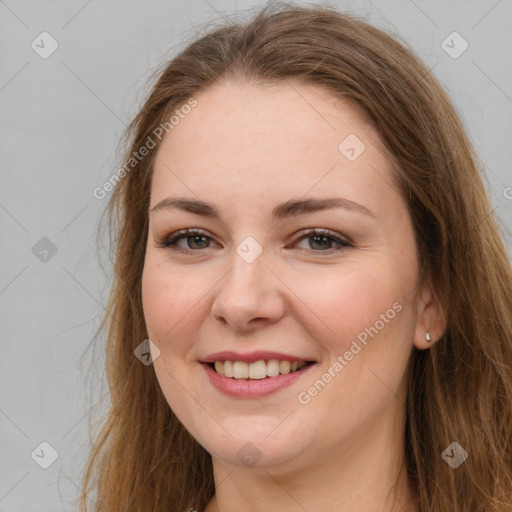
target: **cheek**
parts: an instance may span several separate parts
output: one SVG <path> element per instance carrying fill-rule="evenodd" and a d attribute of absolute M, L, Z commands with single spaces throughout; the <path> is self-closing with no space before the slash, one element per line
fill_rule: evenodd
<path fill-rule="evenodd" d="M 199 289 L 198 282 L 195 282 L 191 275 L 183 276 L 176 272 L 172 272 L 166 263 L 159 262 L 149 252 L 146 259 L 142 276 L 142 296 L 143 310 L 148 332 L 149 338 L 157 344 L 161 350 L 181 351 L 180 341 L 184 340 L 183 331 L 187 326 L 187 315 L 203 294 L 204 290 Z M 170 339 L 174 340 L 172 344 L 167 343 Z"/>
<path fill-rule="evenodd" d="M 182 363 L 193 344 L 194 337 L 190 325 L 195 306 L 199 306 L 198 302 L 205 292 L 204 288 L 199 290 L 198 279 L 192 277 L 192 273 L 187 275 L 171 270 L 168 263 L 160 261 L 157 256 L 148 251 L 142 275 L 142 303 L 149 339 L 156 344 L 160 351 L 160 356 L 156 358 L 153 365 L 157 379 L 169 405 L 182 421 L 190 423 L 195 402 L 200 397 L 190 381 L 189 368 Z M 175 392 L 182 389 L 187 381 L 187 393 Z"/>
<path fill-rule="evenodd" d="M 341 421 L 348 421 L 343 412 L 332 412 L 352 410 L 354 425 L 367 420 L 366 416 L 375 414 L 395 396 L 390 390 L 398 390 L 412 347 L 412 333 L 414 325 L 414 315 L 407 298 L 411 276 L 405 268 L 401 273 L 389 262 L 378 265 L 369 259 L 365 263 L 348 265 L 338 272 L 332 270 L 321 280 L 307 281 L 304 293 L 308 297 L 307 304 L 322 320 L 321 332 L 317 327 L 318 323 L 311 314 L 310 331 L 323 346 L 327 354 L 322 379 L 333 384 L 327 384 L 326 391 L 317 392 L 315 381 L 308 382 L 302 391 L 311 395 L 316 411 L 329 410 L 333 429 Z"/>
<path fill-rule="evenodd" d="M 406 272 L 399 272 L 384 262 L 380 265 L 369 259 L 337 269 L 327 268 L 323 276 L 316 275 L 314 279 L 302 279 L 302 289 L 298 294 L 310 311 L 309 317 L 315 322 L 314 318 L 321 320 L 320 327 L 311 325 L 312 334 L 318 339 L 318 334 L 323 333 L 322 342 L 330 352 L 343 353 L 360 334 L 378 322 L 377 327 L 382 332 L 390 332 L 392 325 L 399 326 L 404 316 L 406 294 L 409 287 Z M 399 314 L 396 309 L 402 310 Z M 385 318 L 381 319 L 382 314 Z"/>

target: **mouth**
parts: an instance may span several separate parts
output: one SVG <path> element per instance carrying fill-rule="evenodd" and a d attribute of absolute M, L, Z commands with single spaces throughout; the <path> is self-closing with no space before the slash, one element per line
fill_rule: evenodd
<path fill-rule="evenodd" d="M 305 368 L 315 364 L 315 361 L 307 361 L 268 359 L 263 359 L 252 362 L 235 360 L 218 360 L 214 362 L 210 362 L 202 363 L 207 365 L 219 375 L 225 377 L 236 380 L 266 380 L 275 378 L 279 376 L 303 371 Z"/>

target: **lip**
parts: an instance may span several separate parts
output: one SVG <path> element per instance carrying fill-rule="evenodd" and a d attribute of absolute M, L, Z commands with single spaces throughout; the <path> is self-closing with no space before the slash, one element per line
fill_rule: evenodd
<path fill-rule="evenodd" d="M 295 383 L 311 369 L 316 364 L 310 364 L 299 370 L 292 373 L 277 376 L 251 380 L 247 379 L 236 379 L 222 376 L 213 369 L 208 362 L 202 362 L 201 365 L 204 369 L 211 383 L 217 390 L 230 397 L 245 398 L 258 398 L 270 395 Z M 258 359 L 265 359 L 262 356 Z M 292 361 L 297 359 L 292 357 Z M 218 361 L 224 359 L 214 359 Z M 277 359 L 277 357 L 268 357 L 273 358 Z M 285 358 L 282 360 L 290 360 Z"/>
<path fill-rule="evenodd" d="M 269 351 L 256 351 L 246 354 L 242 354 L 232 351 L 222 351 L 220 352 L 212 353 L 199 362 L 206 363 L 213 363 L 217 361 L 241 361 L 249 363 L 261 360 L 266 360 L 273 359 L 294 362 L 292 361 L 303 362 L 317 362 L 312 359 L 305 359 L 293 355 L 280 353 Z"/>

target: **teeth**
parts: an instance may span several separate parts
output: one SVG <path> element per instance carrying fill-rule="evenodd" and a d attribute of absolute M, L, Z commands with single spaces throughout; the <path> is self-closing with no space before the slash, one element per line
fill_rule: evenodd
<path fill-rule="evenodd" d="M 221 375 L 225 374 L 223 372 L 224 366 L 221 361 L 216 361 L 214 366 L 215 366 L 215 371 Z"/>
<path fill-rule="evenodd" d="M 274 359 L 267 360 L 269 361 L 261 360 L 250 363 L 239 361 L 216 361 L 214 364 L 215 371 L 219 374 L 228 377 L 238 379 L 253 379 L 257 380 L 277 376 L 281 374 L 287 374 L 299 370 L 305 366 L 306 362 L 291 361 L 281 361 Z"/>
<path fill-rule="evenodd" d="M 235 379 L 245 379 L 249 377 L 249 366 L 247 363 L 240 361 L 234 361 L 233 364 L 233 375 Z"/>
<path fill-rule="evenodd" d="M 266 368 L 266 372 L 267 376 L 272 377 L 276 376 L 280 374 L 280 363 L 277 359 L 272 359 L 267 362 Z"/>
<path fill-rule="evenodd" d="M 233 378 L 234 377 L 233 368 L 233 363 L 232 361 L 228 361 L 224 362 L 224 365 L 221 364 L 223 363 L 219 361 L 218 363 L 223 366 L 221 374 L 222 374 L 227 377 Z"/>
<path fill-rule="evenodd" d="M 263 379 L 267 377 L 267 369 L 265 361 L 261 360 L 262 361 L 257 361 L 248 365 L 248 376 L 251 379 Z"/>
<path fill-rule="evenodd" d="M 279 369 L 281 374 L 286 374 L 290 373 L 291 365 L 292 364 L 288 361 L 281 361 L 279 364 Z"/>

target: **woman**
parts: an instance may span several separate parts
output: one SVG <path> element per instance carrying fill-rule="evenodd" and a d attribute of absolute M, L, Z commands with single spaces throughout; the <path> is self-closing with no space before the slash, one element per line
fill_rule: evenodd
<path fill-rule="evenodd" d="M 108 329 L 107 364 L 112 406 L 89 460 L 83 483 L 82 511 L 92 509 L 86 495 L 96 488 L 94 511 L 158 511 L 307 510 L 437 512 L 512 511 L 512 272 L 507 254 L 483 184 L 478 162 L 454 108 L 439 83 L 409 50 L 380 30 L 329 8 L 266 7 L 247 25 L 227 24 L 194 41 L 167 65 L 130 127 L 131 145 L 109 208 L 116 241 L 115 277 L 104 326 Z"/>

